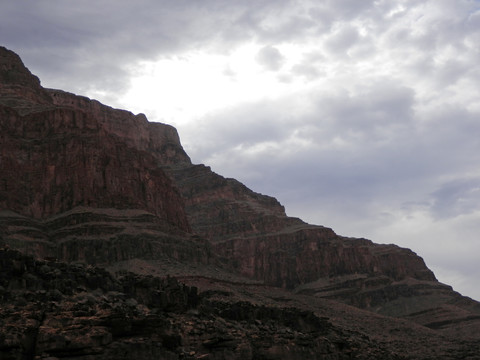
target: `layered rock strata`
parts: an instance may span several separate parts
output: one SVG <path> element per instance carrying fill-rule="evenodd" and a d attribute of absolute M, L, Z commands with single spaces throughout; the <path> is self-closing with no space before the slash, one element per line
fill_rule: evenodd
<path fill-rule="evenodd" d="M 183 200 L 173 182 L 158 165 L 191 161 L 181 147 L 176 129 L 168 125 L 148 122 L 144 115 L 135 115 L 126 111 L 113 109 L 98 102 L 61 91 L 42 88 L 38 79 L 29 72 L 15 53 L 0 48 L 0 141 L 0 234 L 2 242 L 39 257 L 106 265 L 139 257 L 148 259 L 165 258 L 169 254 L 172 259 L 206 263 L 210 262 L 209 245 L 193 237 L 184 210 Z"/>
<path fill-rule="evenodd" d="M 378 316 L 374 317 L 357 310 L 324 303 L 315 304 L 316 312 L 271 288 L 270 297 L 258 296 L 258 291 L 242 290 L 242 297 L 230 291 L 213 290 L 201 291 L 197 287 L 184 285 L 174 278 L 145 276 L 124 272 L 114 276 L 102 269 L 82 264 L 71 264 L 37 260 L 12 250 L 0 249 L 0 264 L 3 270 L 0 275 L 0 358 L 7 360 L 34 359 L 44 360 L 65 359 L 135 359 L 139 360 L 162 359 L 228 359 L 232 360 L 267 359 L 396 359 L 474 359 L 480 350 L 479 343 L 465 341 L 461 344 L 428 330 L 414 327 L 407 322 Z M 382 329 L 372 328 L 372 324 L 382 323 Z"/>
<path fill-rule="evenodd" d="M 335 300 L 381 314 L 404 318 L 449 334 L 460 334 L 467 337 L 479 337 L 473 328 L 480 328 L 480 307 L 478 303 L 453 291 L 450 286 L 439 283 L 420 257 L 411 250 L 392 245 L 375 244 L 367 239 L 341 237 L 329 228 L 307 224 L 299 219 L 287 217 L 282 206 L 273 198 L 253 192 L 234 179 L 226 179 L 214 173 L 207 167 L 200 165 L 179 164 L 167 168 L 184 197 L 187 216 L 192 229 L 209 240 L 216 254 L 227 259 L 237 273 L 269 285 L 289 289 L 298 294 Z"/>

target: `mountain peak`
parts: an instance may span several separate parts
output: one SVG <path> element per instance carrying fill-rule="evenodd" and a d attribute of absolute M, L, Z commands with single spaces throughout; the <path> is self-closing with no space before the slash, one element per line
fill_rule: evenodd
<path fill-rule="evenodd" d="M 0 88 L 1 94 L 0 103 L 16 109 L 19 113 L 24 114 L 51 106 L 52 100 L 48 93 L 40 84 L 39 78 L 34 75 L 27 69 L 18 55 L 4 47 L 0 47 Z"/>
<path fill-rule="evenodd" d="M 39 78 L 34 75 L 26 68 L 21 59 L 17 54 L 9 50 L 4 47 L 0 46 L 0 83 L 2 86 L 9 85 L 15 85 L 40 89 L 40 82 Z"/>

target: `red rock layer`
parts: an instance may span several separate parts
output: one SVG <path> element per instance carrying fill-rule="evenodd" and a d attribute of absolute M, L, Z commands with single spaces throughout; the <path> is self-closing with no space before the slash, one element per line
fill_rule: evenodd
<path fill-rule="evenodd" d="M 410 277 L 421 280 L 435 280 L 433 273 L 427 268 L 423 260 L 415 252 L 392 245 L 377 245 L 366 239 L 351 239 L 338 236 L 331 228 L 309 225 L 299 219 L 287 217 L 283 207 L 273 198 L 253 192 L 235 180 L 223 178 L 204 166 L 181 165 L 169 169 L 185 199 L 186 211 L 193 230 L 211 241 L 217 253 L 231 260 L 239 273 L 250 278 L 264 281 L 268 284 L 290 288 L 326 277 L 334 277 L 349 274 L 367 274 L 371 276 L 382 274 L 396 280 Z"/>
<path fill-rule="evenodd" d="M 33 77 L 17 57 L 4 49 L 0 49 L 0 65 L 3 70 L 2 77 L 0 108 L 1 159 L 0 164 L 0 209 L 6 209 L 39 219 L 67 211 L 77 206 L 90 206 L 96 208 L 142 209 L 147 210 L 186 231 L 190 231 L 181 197 L 169 178 L 158 165 L 173 162 L 190 162 L 189 158 L 182 149 L 175 129 L 169 125 L 148 123 L 144 115 L 134 115 L 126 111 L 112 109 L 97 102 L 60 91 L 48 91 L 41 88 L 37 78 Z"/>

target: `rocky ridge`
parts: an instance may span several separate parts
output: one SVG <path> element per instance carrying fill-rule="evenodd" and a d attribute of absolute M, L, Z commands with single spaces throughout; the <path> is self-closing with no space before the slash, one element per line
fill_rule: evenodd
<path fill-rule="evenodd" d="M 289 289 L 297 294 L 331 299 L 384 315 L 406 318 L 426 326 L 434 327 L 446 333 L 460 333 L 467 337 L 476 336 L 473 329 L 479 326 L 480 307 L 478 303 L 453 291 L 451 287 L 438 282 L 431 270 L 427 268 L 422 258 L 410 250 L 391 245 L 375 244 L 370 240 L 359 238 L 348 238 L 337 235 L 331 228 L 307 224 L 299 219 L 286 217 L 283 207 L 273 198 L 255 193 L 234 179 L 226 179 L 212 172 L 206 166 L 179 164 L 167 167 L 185 199 L 186 212 L 192 229 L 209 240 L 216 254 L 229 259 L 236 273 L 269 285 Z"/>
<path fill-rule="evenodd" d="M 182 147 L 176 130 L 168 125 L 148 122 L 145 116 L 111 108 L 95 101 L 58 90 L 44 89 L 16 54 L 0 47 L 0 246 L 18 249 L 36 258 L 27 261 L 33 264 L 47 261 L 66 270 L 70 266 L 104 266 L 114 275 L 103 272 L 103 277 L 117 283 L 121 273 L 131 271 L 159 282 L 174 274 L 185 286 L 198 288 L 211 317 L 229 313 L 230 321 L 261 321 L 263 312 L 254 306 L 279 306 L 287 300 L 296 318 L 304 310 L 336 321 L 342 329 L 353 328 L 362 322 L 371 324 L 351 336 L 362 344 L 362 336 L 371 337 L 382 323 L 400 321 L 374 314 L 403 318 L 399 337 L 382 342 L 378 352 L 368 358 L 398 358 L 397 347 L 420 346 L 419 352 L 408 355 L 418 358 L 454 358 L 459 354 L 476 358 L 464 348 L 477 347 L 480 325 L 480 305 L 438 282 L 419 256 L 410 250 L 391 245 L 377 245 L 368 240 L 342 237 L 329 228 L 307 224 L 299 219 L 287 217 L 282 206 L 273 198 L 253 192 L 234 179 L 225 179 L 205 166 L 192 164 Z M 294 358 L 307 355 L 299 343 L 286 341 L 273 329 L 266 348 L 283 349 L 258 355 L 253 335 L 241 324 L 226 329 L 243 328 L 237 333 L 250 338 L 249 343 L 232 341 L 231 351 L 247 348 L 244 358 Z M 24 266 L 20 273 L 8 272 L 2 284 L 4 299 L 16 299 L 15 290 L 22 294 L 47 290 L 29 282 Z M 177 351 L 189 339 L 184 330 L 177 332 L 176 351 L 169 353 L 164 351 L 168 346 L 159 341 L 141 345 L 143 358 L 179 358 L 187 356 Z M 378 347 L 367 341 L 355 351 L 333 346 L 329 353 L 317 339 L 313 347 L 323 358 L 367 358 L 367 348 Z M 73 354 L 63 342 L 65 350 L 43 353 L 62 358 L 108 358 L 111 340 L 100 340 L 96 352 Z M 231 358 L 230 353 L 213 351 L 216 345 L 231 341 L 222 338 L 193 351 L 193 356 L 216 359 Z M 447 335 L 453 339 L 434 354 L 407 333 L 428 334 L 428 342 L 444 343 Z M 76 302 L 75 295 L 62 288 L 59 308 L 68 309 Z M 28 356 L 41 356 L 38 338 L 25 340 Z M 342 308 L 356 325 L 345 328 L 335 312 Z M 1 354 L 20 354 L 7 344 L 5 334 L 0 340 Z M 32 295 L 21 303 L 28 308 L 45 307 L 49 299 L 34 307 Z M 57 319 L 71 319 L 70 309 L 56 313 Z M 161 329 L 147 322 L 139 322 L 155 333 L 163 333 Z M 20 311 L 16 302 L 0 316 Z M 101 314 L 99 305 L 92 305 L 91 318 Z M 59 320 L 62 331 L 73 325 L 65 320 Z M 348 305 L 368 310 L 369 320 L 364 315 Z M 132 297 L 150 309 L 153 305 L 137 297 Z M 97 332 L 83 329 L 84 339 Z M 20 320 L 10 327 L 25 330 Z M 277 321 L 287 315 L 275 315 L 270 323 Z M 198 312 L 199 307 L 189 304 L 189 311 Z M 52 291 L 60 285 L 54 281 L 48 288 Z M 126 293 L 118 283 L 114 291 Z M 311 325 L 321 329 L 325 321 Z M 268 296 L 277 291 L 279 300 Z M 58 333 L 46 332 L 53 340 Z M 324 336 L 323 329 L 314 336 Z M 111 290 L 101 287 L 102 294 Z M 286 355 L 286 348 L 295 348 Z M 90 293 L 99 287 L 84 291 Z"/>

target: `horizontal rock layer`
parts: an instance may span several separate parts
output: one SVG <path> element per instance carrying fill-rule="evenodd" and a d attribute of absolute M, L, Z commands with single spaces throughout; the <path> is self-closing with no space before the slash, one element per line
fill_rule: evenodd
<path fill-rule="evenodd" d="M 3 270 L 0 275 L 0 357 L 5 360 L 36 359 L 103 359 L 134 358 L 138 360 L 163 359 L 323 359 L 409 359 L 474 358 L 480 349 L 478 343 L 465 341 L 460 344 L 426 329 L 417 328 L 404 321 L 375 316 L 373 323 L 384 323 L 380 329 L 371 328 L 372 316 L 351 308 L 340 308 L 334 304 L 316 303 L 317 313 L 307 308 L 302 310 L 297 302 L 286 294 L 281 295 L 272 289 L 269 300 L 258 300 L 258 291 L 242 290 L 243 298 L 229 291 L 203 291 L 197 287 L 184 285 L 174 278 L 145 276 L 124 272 L 115 277 L 101 269 L 83 264 L 72 264 L 38 260 L 7 249 L 0 249 L 0 264 Z M 340 315 L 342 311 L 348 313 L 348 318 Z"/>
<path fill-rule="evenodd" d="M 161 220 L 154 214 L 141 210 L 100 209 L 96 208 L 79 207 L 44 220 L 34 219 L 11 212 L 0 212 L 0 228 L 2 232 L 3 241 L 11 247 L 19 249 L 40 259 L 47 259 L 71 262 L 82 262 L 87 264 L 108 266 L 116 263 L 138 258 L 155 260 L 168 259 L 183 262 L 185 267 L 189 264 L 207 264 L 216 261 L 211 253 L 211 247 L 207 242 L 184 232 L 168 223 Z"/>
<path fill-rule="evenodd" d="M 184 197 L 187 216 L 192 229 L 210 241 L 216 254 L 228 260 L 236 272 L 248 278 L 257 280 L 269 285 L 289 289 L 299 294 L 336 300 L 381 314 L 405 318 L 428 327 L 434 327 L 446 333 L 462 334 L 467 337 L 476 336 L 472 329 L 480 326 L 480 308 L 478 303 L 453 291 L 451 287 L 438 282 L 432 272 L 426 266 L 422 258 L 412 251 L 393 245 L 376 244 L 366 239 L 341 237 L 329 228 L 307 224 L 299 219 L 287 217 L 282 206 L 273 198 L 253 192 L 233 179 L 226 179 L 214 173 L 207 167 L 200 165 L 180 164 L 167 168 Z"/>

